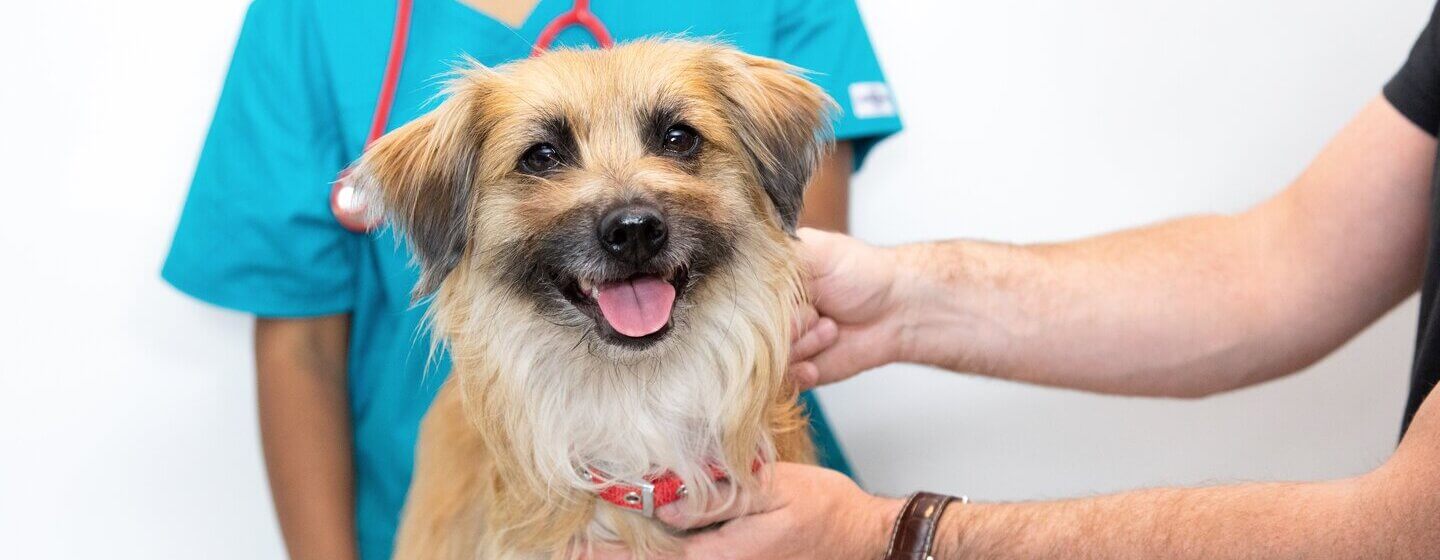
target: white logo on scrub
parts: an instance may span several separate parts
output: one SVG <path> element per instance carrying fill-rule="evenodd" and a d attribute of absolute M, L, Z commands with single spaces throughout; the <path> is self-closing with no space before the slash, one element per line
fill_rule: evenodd
<path fill-rule="evenodd" d="M 853 116 L 860 119 L 891 117 L 896 115 L 896 109 L 888 86 L 882 82 L 857 82 L 849 85 L 849 92 Z"/>

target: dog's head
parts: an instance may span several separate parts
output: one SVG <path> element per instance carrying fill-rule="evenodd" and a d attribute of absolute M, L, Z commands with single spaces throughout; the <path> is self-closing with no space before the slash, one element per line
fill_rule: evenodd
<path fill-rule="evenodd" d="M 830 102 L 823 92 L 781 62 L 746 55 L 716 43 L 650 39 L 602 51 L 559 51 L 492 70 L 475 67 L 458 72 L 439 108 L 383 137 L 365 155 L 352 174 L 360 191 L 377 198 L 387 217 L 408 238 L 422 271 L 416 297 L 437 291 L 491 290 L 531 302 L 533 311 L 548 324 L 585 337 L 592 347 L 612 356 L 644 355 L 708 307 L 700 299 L 749 296 L 717 284 L 750 272 L 734 270 L 736 255 L 768 255 L 793 232 L 806 184 L 827 142 Z M 485 282 L 451 281 L 464 274 L 484 277 Z M 451 293 L 452 298 L 497 296 Z"/>

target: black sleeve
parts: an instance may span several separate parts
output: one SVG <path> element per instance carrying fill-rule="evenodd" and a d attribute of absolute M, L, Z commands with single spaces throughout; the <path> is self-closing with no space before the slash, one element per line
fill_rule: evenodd
<path fill-rule="evenodd" d="M 1383 88 L 1384 97 L 1401 113 L 1416 125 L 1435 136 L 1440 125 L 1440 28 L 1436 21 L 1440 16 L 1440 5 L 1438 5 L 1429 22 L 1415 43 L 1407 61 L 1397 73 Z"/>

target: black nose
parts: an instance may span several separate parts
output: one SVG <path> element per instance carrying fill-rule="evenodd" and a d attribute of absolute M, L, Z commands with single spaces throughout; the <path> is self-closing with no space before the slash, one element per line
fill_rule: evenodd
<path fill-rule="evenodd" d="M 636 264 L 641 264 L 657 255 L 663 248 L 668 238 L 668 228 L 664 219 L 657 210 L 648 206 L 633 204 L 628 204 L 614 208 L 602 216 L 598 225 L 598 236 L 602 246 L 615 257 Z"/>

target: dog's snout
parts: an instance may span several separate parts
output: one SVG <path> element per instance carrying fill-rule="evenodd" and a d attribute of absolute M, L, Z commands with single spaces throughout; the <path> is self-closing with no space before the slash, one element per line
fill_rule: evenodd
<path fill-rule="evenodd" d="M 617 258 L 636 264 L 644 263 L 655 256 L 663 249 L 668 238 L 668 227 L 665 220 L 659 211 L 650 206 L 635 204 L 626 204 L 612 209 L 602 216 L 598 225 L 598 235 L 601 243 L 605 250 Z"/>

